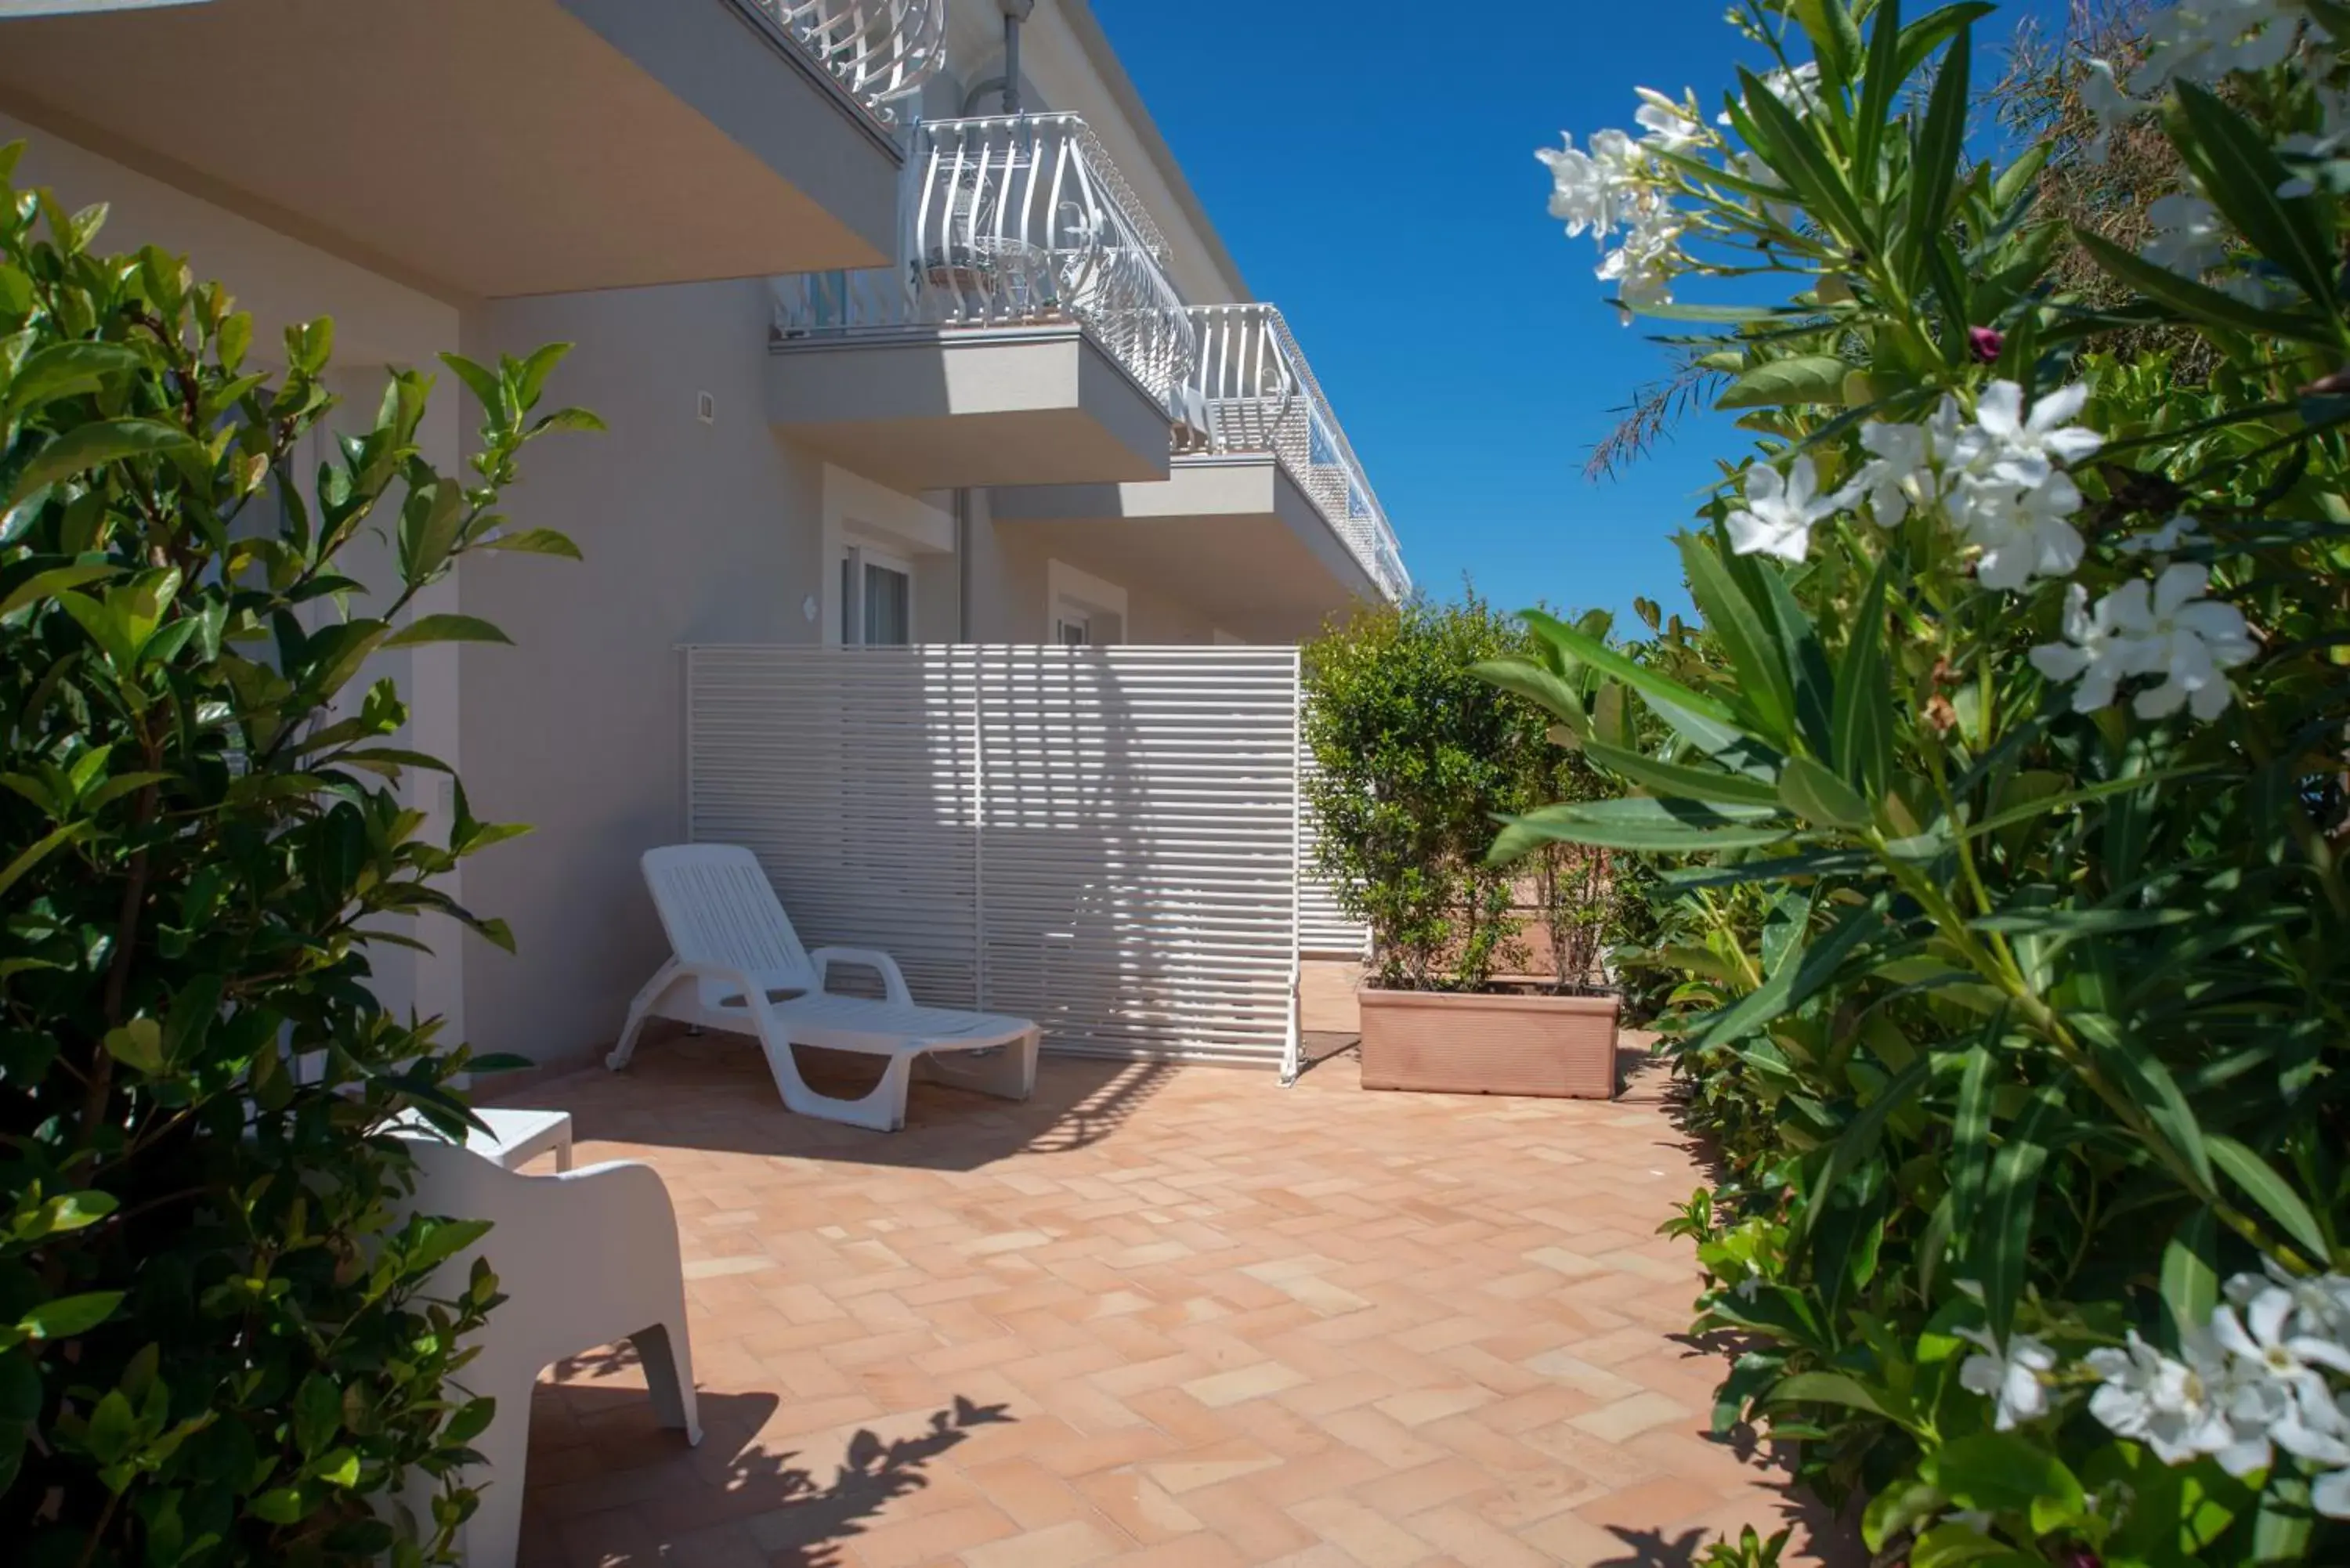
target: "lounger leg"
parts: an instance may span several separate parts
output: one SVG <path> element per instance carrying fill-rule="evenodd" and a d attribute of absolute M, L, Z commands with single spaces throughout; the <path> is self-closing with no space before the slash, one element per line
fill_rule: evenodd
<path fill-rule="evenodd" d="M 1033 1096 L 1039 1038 L 1035 1031 L 1004 1045 L 989 1054 L 966 1052 L 934 1051 L 920 1058 L 923 1074 L 935 1081 L 1006 1099 L 1025 1100 Z"/>
<path fill-rule="evenodd" d="M 649 1392 L 660 1426 L 684 1431 L 689 1445 L 698 1445 L 702 1438 L 683 1304 L 681 1295 L 671 1316 L 630 1337 L 646 1374 Z"/>
<path fill-rule="evenodd" d="M 616 1047 L 606 1058 L 608 1069 L 619 1071 L 628 1066 L 632 1058 L 639 1034 L 655 1009 L 679 983 L 691 983 L 691 977 L 682 974 L 676 960 L 671 957 L 639 992 L 633 1002 L 623 1031 Z"/>
<path fill-rule="evenodd" d="M 822 1095 L 807 1085 L 798 1070 L 786 1027 L 770 1010 L 754 1006 L 753 1013 L 772 1075 L 786 1107 L 797 1114 L 882 1132 L 899 1131 L 904 1123 L 910 1082 L 911 1057 L 904 1054 L 892 1055 L 877 1087 L 858 1100 L 846 1100 Z"/>
<path fill-rule="evenodd" d="M 495 1410 L 489 1426 L 468 1445 L 484 1457 L 484 1464 L 468 1469 L 463 1481 L 478 1490 L 481 1501 L 462 1528 L 461 1560 L 470 1568 L 514 1568 L 518 1553 L 525 1491 L 532 1392 L 536 1376 L 506 1376 L 497 1386 L 480 1387 L 495 1400 Z"/>

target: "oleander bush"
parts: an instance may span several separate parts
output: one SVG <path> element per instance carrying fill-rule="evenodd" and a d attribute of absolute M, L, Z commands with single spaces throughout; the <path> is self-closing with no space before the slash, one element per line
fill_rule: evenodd
<path fill-rule="evenodd" d="M 276 369 L 256 358 L 252 319 L 172 254 L 96 250 L 103 208 L 74 213 L 8 183 L 20 147 L 0 150 L 0 1557 L 36 1565 L 418 1563 L 446 1560 L 452 1529 L 474 1505 L 454 1473 L 490 1412 L 463 1392 L 465 1339 L 500 1298 L 485 1268 L 456 1300 L 420 1293 L 434 1266 L 483 1234 L 480 1222 L 399 1216 L 409 1165 L 386 1123 L 407 1111 L 462 1131 L 461 1072 L 498 1066 L 439 1038 L 439 1020 L 393 1014 L 371 992 L 370 954 L 469 928 L 504 946 L 506 932 L 454 904 L 438 883 L 460 857 L 521 830 L 475 822 L 460 792 L 444 837 L 399 791 L 404 775 L 442 765 L 401 745 L 407 713 L 395 681 L 369 676 L 378 651 L 498 636 L 493 627 L 415 604 L 468 553 L 492 547 L 571 554 L 559 535 L 504 531 L 496 505 L 523 447 L 544 431 L 594 426 L 578 411 L 530 417 L 560 347 L 492 369 L 449 361 L 485 407 L 470 480 L 437 473 L 417 444 L 432 379 L 395 370 L 373 418 L 307 475 L 296 458 L 336 406 L 324 383 L 334 334 L 325 319 L 289 329 Z M 394 1496 L 411 1482 L 433 1498 L 429 1518 L 403 1513 Z M 362 554 L 387 562 L 385 581 L 354 580 Z"/>
<path fill-rule="evenodd" d="M 1735 83 L 1718 106 L 1642 90 L 1637 129 L 1544 153 L 1569 234 L 1596 233 L 1617 307 L 1663 320 L 1751 435 L 1680 546 L 1704 637 L 1643 660 L 1550 618 L 1531 622 L 1553 656 L 1510 677 L 1521 692 L 1576 673 L 1629 695 L 1660 738 L 1601 726 L 1586 690 L 1552 691 L 1547 705 L 1617 791 L 1518 815 L 1493 846 L 1499 862 L 1557 841 L 1669 856 L 1682 1003 L 1674 1045 L 1726 1174 L 1672 1228 L 1694 1236 L 1711 1279 L 1697 1321 L 1733 1351 L 1715 1416 L 1787 1442 L 1817 1491 L 1856 1506 L 1881 1562 L 2155 1565 L 2350 1561 L 2350 1172 L 2344 1164 L 2350 937 L 2350 336 L 2343 206 L 2350 186 L 2350 8 L 2328 0 L 2209 0 L 2152 8 L 2127 59 L 2068 59 L 2064 87 L 2109 134 L 2012 146 L 1970 118 L 1981 2 L 1925 10 L 1889 0 L 1740 0 Z M 2136 246 L 2064 223 L 2036 200 L 2054 152 L 2076 197 L 2100 155 L 2160 137 L 2178 172 Z"/>

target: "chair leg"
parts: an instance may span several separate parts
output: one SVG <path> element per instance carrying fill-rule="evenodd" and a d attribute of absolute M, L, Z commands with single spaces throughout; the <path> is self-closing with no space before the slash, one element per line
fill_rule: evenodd
<path fill-rule="evenodd" d="M 630 1336 L 646 1375 L 649 1393 L 660 1426 L 684 1431 L 689 1445 L 698 1445 L 703 1437 L 698 1422 L 698 1407 L 682 1296 L 667 1318 Z"/>
<path fill-rule="evenodd" d="M 786 1107 L 797 1114 L 880 1132 L 899 1131 L 904 1124 L 910 1083 L 911 1056 L 893 1054 L 877 1087 L 857 1100 L 846 1100 L 820 1094 L 806 1082 L 794 1057 L 787 1026 L 766 1007 L 754 1005 L 751 1011 L 772 1075 Z"/>
<path fill-rule="evenodd" d="M 632 1059 L 639 1035 L 653 1011 L 681 981 L 690 982 L 691 978 L 681 974 L 678 961 L 672 956 L 639 992 L 633 1001 L 621 1035 L 615 1048 L 605 1059 L 609 1070 L 619 1071 L 628 1066 Z"/>
<path fill-rule="evenodd" d="M 477 1490 L 480 1503 L 461 1529 L 461 1559 L 468 1568 L 514 1568 L 517 1557 L 522 1523 L 534 1376 L 504 1378 L 501 1386 L 481 1389 L 495 1399 L 495 1410 L 488 1428 L 468 1445 L 483 1457 L 484 1464 L 467 1469 L 463 1482 Z"/>

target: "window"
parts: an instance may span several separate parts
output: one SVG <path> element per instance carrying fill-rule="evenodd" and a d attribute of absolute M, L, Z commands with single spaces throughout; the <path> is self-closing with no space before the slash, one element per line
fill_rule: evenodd
<path fill-rule="evenodd" d="M 1090 617 L 1077 607 L 1065 605 L 1056 617 L 1055 640 L 1062 646 L 1071 648 L 1088 648 L 1093 646 Z"/>
<path fill-rule="evenodd" d="M 858 545 L 845 550 L 839 559 L 840 625 L 843 644 L 868 646 L 905 646 L 913 641 L 911 566 L 907 560 Z"/>

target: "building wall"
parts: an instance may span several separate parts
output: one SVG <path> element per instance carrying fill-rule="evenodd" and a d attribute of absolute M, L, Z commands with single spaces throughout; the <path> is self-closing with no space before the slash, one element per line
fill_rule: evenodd
<path fill-rule="evenodd" d="M 532 822 L 534 834 L 486 851 L 469 865 L 470 906 L 511 922 L 520 956 L 476 961 L 467 969 L 467 1010 L 473 1043 L 552 1064 L 583 1063 L 617 1036 L 629 998 L 667 953 L 638 868 L 641 852 L 684 836 L 682 645 L 698 641 L 808 642 L 820 634 L 803 607 L 822 595 L 823 465 L 771 434 L 763 400 L 769 295 L 757 281 L 497 302 L 469 321 L 468 342 L 484 352 L 521 353 L 546 340 L 577 345 L 547 386 L 549 403 L 588 406 L 608 422 L 608 434 L 555 436 L 526 454 L 509 510 L 516 526 L 557 526 L 575 537 L 586 561 L 497 555 L 469 561 L 461 584 L 463 611 L 500 624 L 517 647 L 468 650 L 463 718 L 471 804 L 480 818 Z M 715 402 L 712 423 L 698 417 L 702 392 Z"/>

